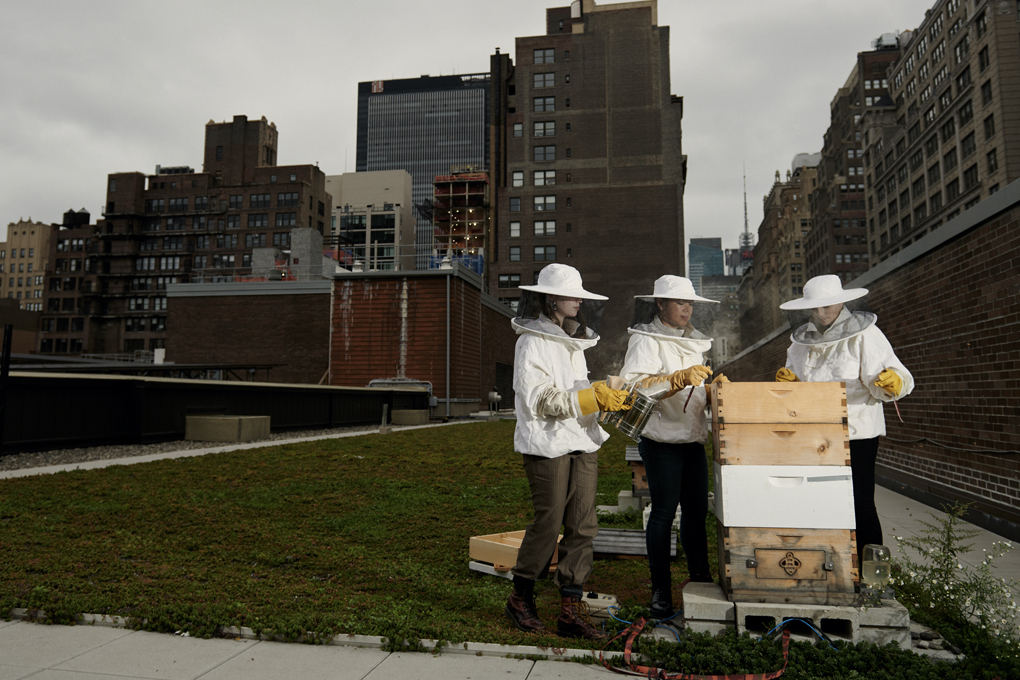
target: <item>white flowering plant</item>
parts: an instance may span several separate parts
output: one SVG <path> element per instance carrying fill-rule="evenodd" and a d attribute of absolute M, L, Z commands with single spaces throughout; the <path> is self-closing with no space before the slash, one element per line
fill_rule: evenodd
<path fill-rule="evenodd" d="M 975 530 L 964 528 L 962 517 L 969 506 L 958 504 L 945 508 L 945 517 L 933 517 L 933 522 L 921 521 L 925 529 L 916 537 L 896 537 L 901 549 L 898 557 L 894 559 L 890 584 L 899 591 L 913 618 L 938 628 L 950 627 L 963 630 L 974 627 L 1003 644 L 1007 653 L 1020 654 L 1020 630 L 1017 626 L 1017 580 L 994 576 L 995 561 L 1013 549 L 1010 541 L 995 541 L 990 550 L 983 548 L 980 565 L 972 566 L 962 557 L 973 551 L 973 543 L 967 543 L 979 533 Z"/>

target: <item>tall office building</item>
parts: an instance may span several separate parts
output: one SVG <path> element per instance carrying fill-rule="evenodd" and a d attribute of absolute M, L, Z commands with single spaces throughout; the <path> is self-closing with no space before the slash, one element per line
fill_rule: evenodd
<path fill-rule="evenodd" d="M 620 369 L 626 346 L 635 292 L 652 289 L 654 280 L 665 273 L 684 274 L 683 199 L 687 159 L 681 154 L 682 98 L 670 94 L 669 28 L 658 24 L 656 0 L 600 5 L 591 0 L 578 0 L 568 7 L 546 9 L 546 35 L 516 38 L 516 63 L 505 52 L 492 55 L 493 105 L 492 109 L 493 149 L 489 175 L 495 195 L 491 208 L 493 229 L 489 241 L 489 285 L 495 294 L 513 306 L 519 297 L 518 286 L 534 283 L 540 270 L 552 261 L 572 265 L 581 272 L 587 289 L 610 296 L 602 323 L 602 341 L 586 354 L 593 376 Z"/>
<path fill-rule="evenodd" d="M 805 265 L 807 278 L 825 274 L 836 274 L 845 282 L 855 278 L 870 267 L 867 247 L 866 212 L 862 133 L 858 124 L 864 112 L 876 112 L 894 105 L 889 93 L 887 74 L 889 68 L 899 57 L 901 36 L 886 33 L 874 42 L 875 50 L 858 53 L 856 62 L 843 86 L 837 92 L 830 105 L 830 124 L 824 135 L 816 187 L 809 191 L 811 204 L 812 222 L 805 249 Z"/>
<path fill-rule="evenodd" d="M 34 221 L 30 219 L 8 224 L 7 242 L 0 242 L 0 298 L 17 300 L 21 309 L 31 311 L 41 311 L 43 306 L 44 276 L 49 261 L 47 257 L 51 233 L 55 227 Z M 88 221 L 88 212 L 84 219 Z"/>
<path fill-rule="evenodd" d="M 918 27 L 903 40 L 901 59 L 889 70 L 891 94 L 895 107 L 867 113 L 862 120 L 866 185 L 868 249 L 872 267 L 1020 177 L 1020 139 L 1012 132 L 1020 128 L 1020 44 L 1016 39 L 1020 8 L 1017 4 L 984 0 L 937 0 Z"/>
<path fill-rule="evenodd" d="M 431 205 L 435 177 L 450 175 L 452 167 L 468 165 L 487 167 L 489 160 L 489 73 L 364 82 L 359 83 L 356 171 L 406 170 L 412 176 L 412 200 L 417 207 Z M 415 263 L 417 269 L 429 268 L 432 259 L 434 240 L 432 223 L 427 210 L 420 210 L 416 216 Z"/>
<path fill-rule="evenodd" d="M 725 272 L 724 261 L 724 254 L 722 249 L 721 238 L 691 238 L 689 244 L 688 257 L 689 273 L 688 277 L 691 281 L 697 293 L 701 296 L 701 278 L 705 276 L 723 276 Z"/>

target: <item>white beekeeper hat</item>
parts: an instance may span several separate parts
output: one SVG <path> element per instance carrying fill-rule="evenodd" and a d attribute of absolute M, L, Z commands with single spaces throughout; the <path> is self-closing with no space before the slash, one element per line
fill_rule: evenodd
<path fill-rule="evenodd" d="M 801 310 L 818 308 L 848 302 L 864 296 L 869 292 L 866 288 L 843 289 L 840 277 L 835 275 L 823 275 L 812 278 L 804 285 L 802 298 L 785 302 L 779 306 L 784 310 Z"/>
<path fill-rule="evenodd" d="M 583 289 L 580 273 L 573 267 L 566 265 L 556 263 L 545 266 L 541 271 L 536 285 L 518 287 L 523 290 L 566 297 L 589 299 L 594 300 L 608 300 L 607 297 L 589 292 Z"/>
<path fill-rule="evenodd" d="M 634 298 L 651 301 L 657 298 L 677 299 L 704 302 L 719 303 L 719 301 L 705 298 L 696 294 L 692 283 L 688 278 L 671 275 L 663 275 L 654 282 L 654 291 L 652 295 L 639 295 Z"/>

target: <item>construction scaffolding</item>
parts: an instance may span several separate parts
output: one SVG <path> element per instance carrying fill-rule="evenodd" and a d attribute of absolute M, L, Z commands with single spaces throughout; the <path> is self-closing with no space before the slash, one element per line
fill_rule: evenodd
<path fill-rule="evenodd" d="M 435 176 L 432 216 L 436 256 L 432 267 L 439 267 L 445 257 L 458 262 L 479 274 L 483 273 L 485 241 L 489 219 L 489 181 L 487 173 L 479 170 L 476 166 L 453 166 L 449 175 Z"/>

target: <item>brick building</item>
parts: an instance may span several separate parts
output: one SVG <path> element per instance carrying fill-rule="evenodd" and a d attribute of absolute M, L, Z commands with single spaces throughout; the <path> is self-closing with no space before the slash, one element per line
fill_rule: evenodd
<path fill-rule="evenodd" d="M 59 321 L 48 314 L 72 310 L 82 318 L 79 352 L 104 353 L 151 351 L 165 346 L 167 329 L 167 286 L 177 283 L 210 280 L 228 280 L 251 273 L 253 249 L 275 246 L 282 251 L 290 250 L 291 230 L 302 227 L 325 233 L 332 200 L 325 189 L 325 175 L 314 165 L 276 166 L 278 135 L 275 125 L 263 119 L 250 122 L 246 116 L 235 116 L 231 122 L 206 124 L 203 171 L 198 173 L 189 167 L 158 167 L 149 177 L 139 172 L 109 174 L 104 216 L 95 227 L 90 246 L 82 257 L 83 274 L 74 291 L 61 286 L 58 304 L 48 300 L 39 350 L 61 354 L 61 338 L 48 329 Z M 72 339 L 66 350 L 73 354 L 78 344 Z"/>
<path fill-rule="evenodd" d="M 491 57 L 493 139 L 489 177 L 493 190 L 488 283 L 494 294 L 513 306 L 519 297 L 518 285 L 534 283 L 540 270 L 552 260 L 576 267 L 584 278 L 586 288 L 609 297 L 602 325 L 602 341 L 586 355 L 593 376 L 618 371 L 624 357 L 636 291 L 651 289 L 654 280 L 665 273 L 684 275 L 683 199 L 687 161 L 681 152 L 682 98 L 670 94 L 669 27 L 658 26 L 656 0 L 601 5 L 585 0 L 547 11 L 547 34 L 516 39 L 516 61 L 499 52 Z"/>
<path fill-rule="evenodd" d="M 805 276 L 809 278 L 824 274 L 836 274 L 844 281 L 850 280 L 868 269 L 865 190 L 861 117 L 894 105 L 888 93 L 887 70 L 899 57 L 899 36 L 887 34 L 875 41 L 876 50 L 858 53 L 856 62 L 845 84 L 837 92 L 830 105 L 830 124 L 824 135 L 816 189 L 810 193 L 812 224 L 805 241 Z"/>
<path fill-rule="evenodd" d="M 869 251 L 873 267 L 1020 177 L 1020 139 L 1012 131 L 1020 128 L 1020 45 L 1017 40 L 1018 5 L 987 1 L 938 0 L 902 48 L 902 57 L 888 73 L 895 114 L 874 119 L 864 132 L 864 168 L 867 186 Z"/>
<path fill-rule="evenodd" d="M 48 241 L 47 261 L 38 342 L 32 349 L 47 354 L 79 354 L 84 352 L 93 321 L 91 310 L 92 303 L 88 295 L 95 283 L 93 268 L 96 262 L 89 257 L 97 226 L 90 224 L 90 214 L 83 209 L 76 212 L 72 210 L 65 212 L 61 225 L 51 225 L 51 235 Z"/>
<path fill-rule="evenodd" d="M 0 244 L 0 298 L 17 300 L 20 308 L 29 311 L 39 311 L 43 310 L 44 282 L 50 238 L 53 227 L 39 222 L 34 222 L 30 219 L 8 224 L 6 241 Z M 84 218 L 88 221 L 87 211 Z"/>
<path fill-rule="evenodd" d="M 333 280 L 194 284 L 169 286 L 167 360 L 182 364 L 271 365 L 270 381 L 364 387 L 376 379 L 406 379 L 430 382 L 439 403 L 435 415 L 461 415 L 487 408 L 487 395 L 495 386 L 504 398 L 504 408 L 512 404 L 512 369 L 516 336 L 509 323 L 513 312 L 483 292 L 480 276 L 455 264 L 452 268 L 414 271 L 338 272 Z"/>
<path fill-rule="evenodd" d="M 878 324 L 916 380 L 914 392 L 899 403 L 903 423 L 890 403 L 884 412 L 889 436 L 879 439 L 878 473 L 886 485 L 937 506 L 946 501 L 973 502 L 976 512 L 972 520 L 1006 536 L 1020 540 L 1020 394 L 1020 345 L 1015 341 L 1020 333 L 1020 274 L 1015 264 L 1020 248 L 1020 182 L 1014 182 L 845 285 L 870 289 L 866 301 L 878 316 Z M 735 381 L 773 381 L 776 370 L 785 363 L 791 328 L 787 324 L 760 338 L 728 364 L 717 367 Z"/>

